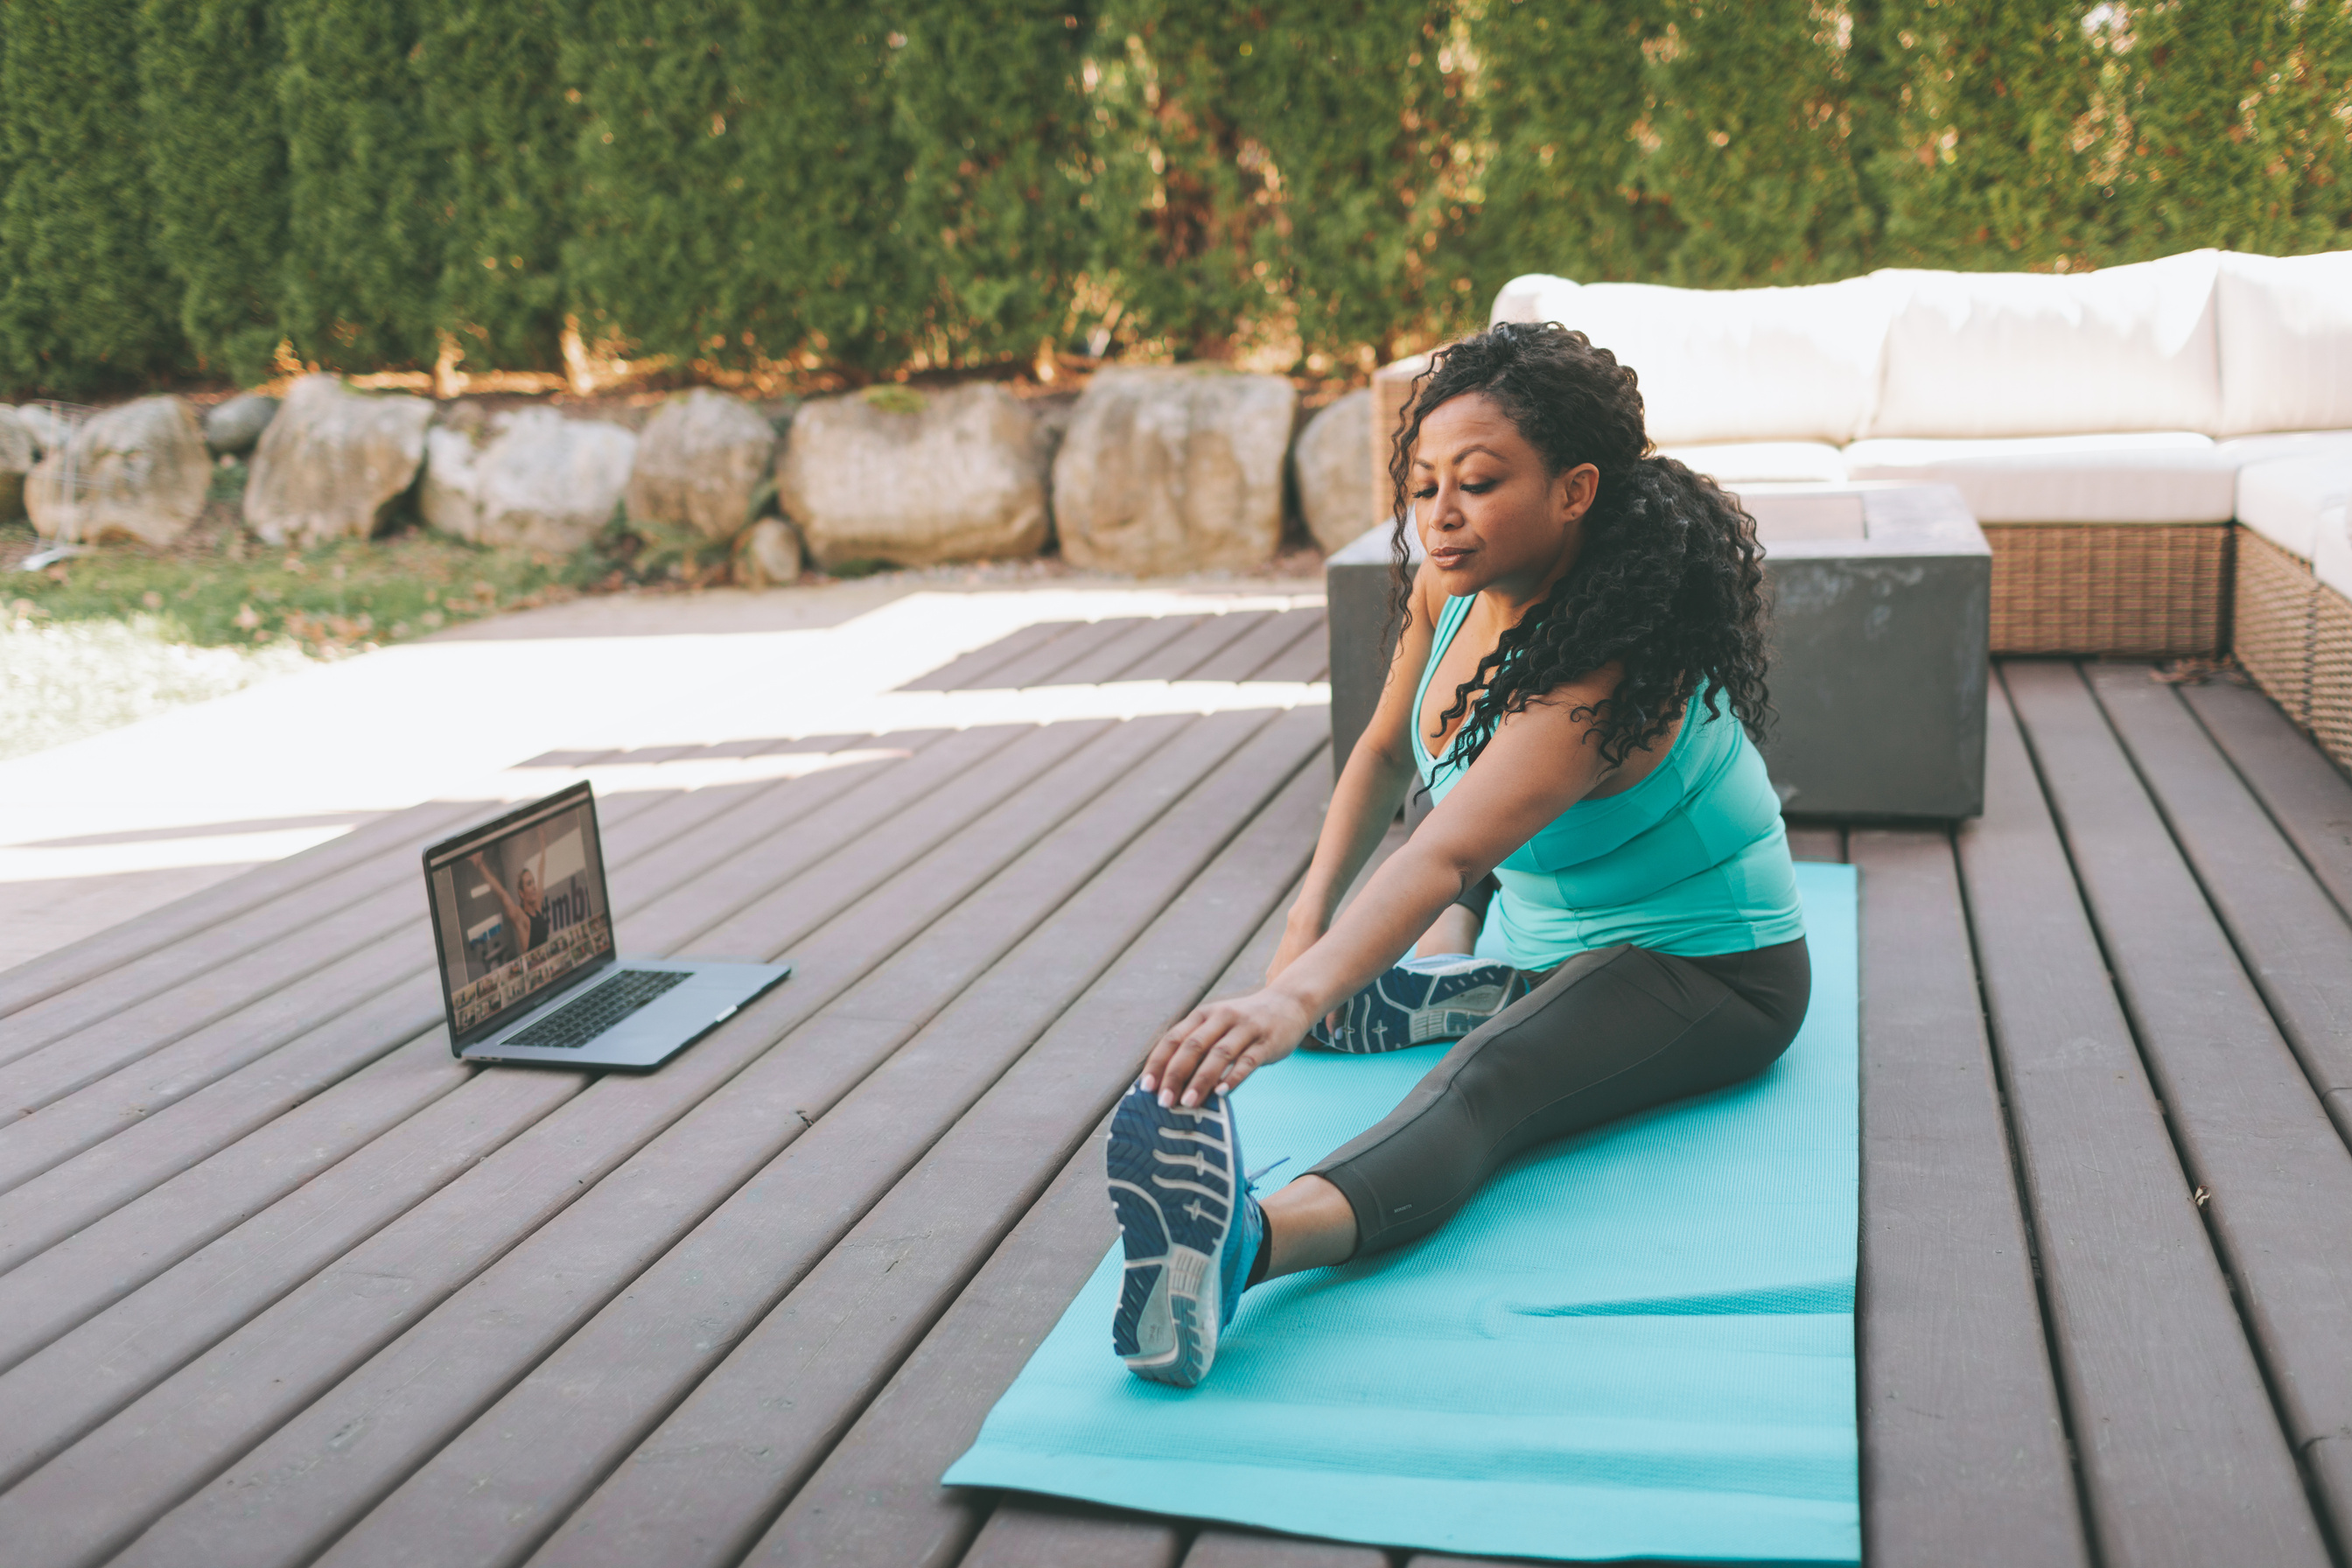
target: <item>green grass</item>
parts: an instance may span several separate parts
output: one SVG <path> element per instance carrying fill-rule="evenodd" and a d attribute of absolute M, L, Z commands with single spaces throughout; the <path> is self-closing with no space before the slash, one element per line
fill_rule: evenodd
<path fill-rule="evenodd" d="M 269 548 L 243 534 L 216 505 L 190 534 L 163 551 L 118 543 L 99 547 L 35 573 L 0 569 L 0 611 L 37 625 L 145 617 L 162 639 L 205 647 L 293 647 L 317 657 L 331 657 L 424 635 L 446 625 L 567 597 L 593 586 L 620 585 L 614 561 L 590 552 L 570 562 L 476 548 L 416 527 L 369 541 L 352 540 L 306 550 Z M 21 521 L 0 526 L 0 568 L 11 568 L 38 547 L 31 528 Z"/>

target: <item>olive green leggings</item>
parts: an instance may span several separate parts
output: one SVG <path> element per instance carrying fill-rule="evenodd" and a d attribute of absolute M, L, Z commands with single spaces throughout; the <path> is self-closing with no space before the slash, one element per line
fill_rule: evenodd
<path fill-rule="evenodd" d="M 1736 1084 L 1767 1068 L 1790 1044 L 1805 1015 L 1811 985 L 1807 944 L 1801 939 L 1747 952 L 1689 958 L 1624 944 L 1579 954 L 1538 981 L 1533 990 L 1460 1041 L 1390 1116 L 1313 1168 L 1345 1194 L 1358 1219 L 1358 1256 L 1393 1247 L 1438 1227 L 1505 1162 L 1535 1146 L 1645 1109 Z"/>

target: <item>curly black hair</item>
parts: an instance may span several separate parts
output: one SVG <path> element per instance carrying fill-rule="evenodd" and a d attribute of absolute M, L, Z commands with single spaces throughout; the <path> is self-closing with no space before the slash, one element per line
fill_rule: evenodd
<path fill-rule="evenodd" d="M 1490 398 L 1540 455 L 1552 477 L 1589 462 L 1600 472 L 1577 563 L 1457 688 L 1446 723 L 1468 712 L 1448 756 L 1465 766 L 1481 752 L 1503 717 L 1614 662 L 1623 672 L 1611 697 L 1588 708 L 1602 759 L 1612 767 L 1661 737 L 1696 693 L 1712 718 L 1724 701 L 1759 742 L 1769 719 L 1763 577 L 1753 518 L 1712 479 L 1650 449 L 1636 374 L 1582 333 L 1559 325 L 1503 322 L 1439 351 L 1413 383 L 1392 442 L 1394 606 L 1401 623 L 1409 611 L 1408 531 L 1413 525 L 1409 490 L 1412 455 L 1424 420 L 1444 402 L 1475 393 Z"/>

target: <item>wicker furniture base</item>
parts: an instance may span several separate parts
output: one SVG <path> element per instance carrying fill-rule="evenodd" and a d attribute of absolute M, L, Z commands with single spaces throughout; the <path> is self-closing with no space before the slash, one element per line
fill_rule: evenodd
<path fill-rule="evenodd" d="M 2235 545 L 2231 625 L 2232 653 L 2256 682 L 2298 726 L 2310 727 L 2317 601 L 2324 592 L 2305 561 L 2250 530 L 2241 528 Z"/>
<path fill-rule="evenodd" d="M 2214 657 L 2221 646 L 2222 609 L 2233 525 L 2027 524 L 1984 526 L 1992 552 L 1991 644 L 1994 654 L 2108 654 L 2147 657 Z"/>
<path fill-rule="evenodd" d="M 2352 602 L 2329 586 L 2319 585 L 2314 598 L 2309 713 L 2308 725 L 2317 742 L 2340 766 L 2352 771 Z"/>

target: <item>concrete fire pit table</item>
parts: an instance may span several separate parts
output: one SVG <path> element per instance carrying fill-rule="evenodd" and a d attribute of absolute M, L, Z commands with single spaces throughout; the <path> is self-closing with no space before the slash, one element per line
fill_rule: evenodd
<path fill-rule="evenodd" d="M 1983 801 L 1991 552 L 1958 490 L 1947 485 L 1856 484 L 1738 486 L 1741 500 L 1758 521 L 1772 610 L 1770 695 L 1777 719 L 1763 752 L 1789 815 L 1878 820 L 1951 820 L 1979 815 Z M 1389 617 L 1389 528 L 1380 525 L 1328 559 L 1334 763 L 1342 763 L 1377 704 L 1391 645 Z"/>

